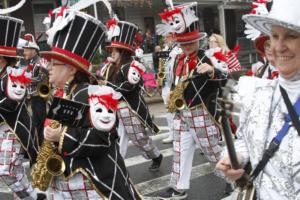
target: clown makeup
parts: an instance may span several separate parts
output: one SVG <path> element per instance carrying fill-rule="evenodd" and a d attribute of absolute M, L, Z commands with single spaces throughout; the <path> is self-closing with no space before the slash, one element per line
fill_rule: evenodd
<path fill-rule="evenodd" d="M 169 24 L 171 31 L 169 32 L 178 33 L 176 34 L 183 33 L 185 31 L 186 27 L 184 19 L 182 15 L 183 14 L 174 14 L 172 20 L 168 21 L 168 26 Z"/>
<path fill-rule="evenodd" d="M 188 56 L 189 55 L 190 55 L 195 52 L 199 49 L 199 41 L 195 41 L 195 42 L 183 44 L 180 44 L 180 46 L 184 54 Z"/>
<path fill-rule="evenodd" d="M 115 111 L 107 106 L 101 103 L 98 99 L 99 98 L 92 98 L 89 100 L 90 110 L 90 117 L 92 125 L 98 130 L 108 132 L 114 127 L 116 120 L 116 111 Z"/>
<path fill-rule="evenodd" d="M 133 84 L 137 84 L 140 80 L 141 76 L 139 72 L 136 68 L 132 67 L 130 67 L 128 73 L 128 79 L 129 83 Z"/>
<path fill-rule="evenodd" d="M 26 85 L 22 83 L 18 82 L 13 82 L 9 77 L 7 80 L 7 94 L 9 99 L 17 101 L 21 101 L 24 97 L 26 92 Z"/>

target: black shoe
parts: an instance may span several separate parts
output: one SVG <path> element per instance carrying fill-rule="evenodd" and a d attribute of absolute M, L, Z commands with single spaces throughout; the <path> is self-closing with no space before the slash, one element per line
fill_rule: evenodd
<path fill-rule="evenodd" d="M 187 193 L 185 192 L 179 192 L 172 188 L 168 188 L 167 190 L 163 191 L 157 196 L 159 198 L 157 199 L 164 200 L 179 200 L 186 199 L 187 197 Z"/>
<path fill-rule="evenodd" d="M 159 156 L 160 157 L 154 158 L 152 159 L 152 163 L 150 167 L 149 168 L 148 167 L 149 171 L 155 172 L 153 171 L 158 171 L 161 164 L 163 157 L 161 153 Z"/>
<path fill-rule="evenodd" d="M 47 198 L 45 194 L 41 193 L 37 193 L 37 200 L 46 200 Z"/>
<path fill-rule="evenodd" d="M 224 192 L 224 196 L 228 196 L 233 192 L 233 188 L 232 188 L 231 184 L 227 183 L 226 184 Z"/>

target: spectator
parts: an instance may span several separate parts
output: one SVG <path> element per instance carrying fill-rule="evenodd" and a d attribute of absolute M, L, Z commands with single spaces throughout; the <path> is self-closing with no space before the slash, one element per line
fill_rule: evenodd
<path fill-rule="evenodd" d="M 145 53 L 150 53 L 154 52 L 155 47 L 157 43 L 156 41 L 156 37 L 155 36 L 150 29 L 148 29 L 145 34 L 142 46 L 142 50 L 143 49 Z"/>
<path fill-rule="evenodd" d="M 215 48 L 221 48 L 221 49 L 223 53 L 226 57 L 227 58 L 228 70 L 229 74 L 231 72 L 243 70 L 238 60 L 237 55 L 237 51 L 235 50 L 230 50 L 227 45 L 224 39 L 221 35 L 216 34 L 212 34 L 209 38 L 209 47 L 210 49 Z"/>
<path fill-rule="evenodd" d="M 156 53 L 161 52 L 162 50 L 160 46 L 158 45 L 156 46 L 155 47 L 154 51 L 152 55 L 153 59 L 154 72 L 157 74 L 158 72 L 159 59 Z"/>

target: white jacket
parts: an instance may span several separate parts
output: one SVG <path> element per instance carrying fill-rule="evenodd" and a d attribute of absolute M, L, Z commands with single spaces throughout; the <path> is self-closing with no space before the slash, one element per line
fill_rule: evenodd
<path fill-rule="evenodd" d="M 242 105 L 240 121 L 240 126 L 237 133 L 239 138 L 235 144 L 237 153 L 241 156 L 242 163 L 244 164 L 250 159 L 253 169 L 261 159 L 264 151 L 275 136 L 284 124 L 284 114 L 287 110 L 280 94 L 278 94 L 279 88 L 278 80 L 269 80 L 252 77 L 242 77 L 239 82 L 238 91 Z M 283 139 L 279 149 L 269 161 L 265 168 L 255 180 L 255 184 L 258 194 L 258 199 L 265 200 L 300 200 L 300 137 L 294 127 L 291 127 L 286 135 Z M 296 98 L 291 98 L 292 103 L 295 104 Z M 296 92 L 300 93 L 300 87 Z"/>

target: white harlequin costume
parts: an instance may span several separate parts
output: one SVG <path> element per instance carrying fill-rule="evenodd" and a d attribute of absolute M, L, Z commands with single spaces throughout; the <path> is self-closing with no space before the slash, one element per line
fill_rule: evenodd
<path fill-rule="evenodd" d="M 173 130 L 174 134 L 173 151 L 174 149 L 173 163 L 170 186 L 178 191 L 184 191 L 190 189 L 190 180 L 193 158 L 196 147 L 200 147 L 209 161 L 214 164 L 220 159 L 221 148 L 218 144 L 220 132 L 219 125 L 216 120 L 217 116 L 213 103 L 218 95 L 220 85 L 216 84 L 224 78 L 222 72 L 216 69 L 214 76 L 210 77 L 206 75 L 199 75 L 196 71 L 196 67 L 202 63 L 206 63 L 211 64 L 209 59 L 205 55 L 203 50 L 197 50 L 190 55 L 186 55 L 182 54 L 177 56 L 173 69 L 172 91 L 183 79 L 191 78 L 183 92 L 183 98 L 187 105 L 184 109 L 175 111 Z M 197 14 L 197 3 L 194 2 L 170 7 L 160 14 L 163 24 L 157 26 L 157 31 L 162 35 L 172 34 L 178 44 L 186 44 L 195 42 L 203 38 L 206 34 L 200 33 Z M 160 197 L 165 197 L 163 192 Z"/>

